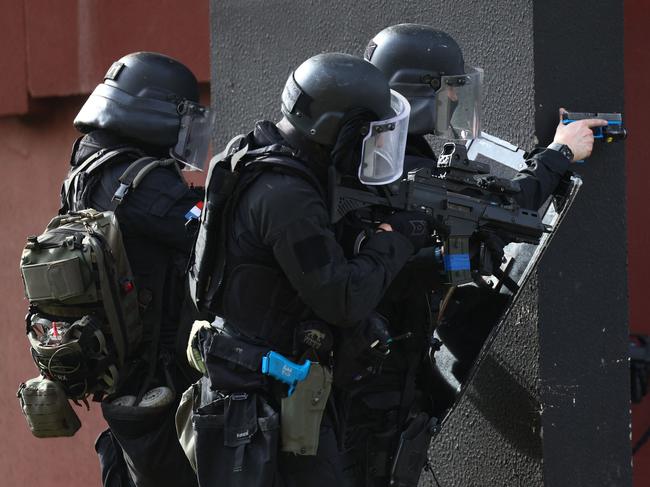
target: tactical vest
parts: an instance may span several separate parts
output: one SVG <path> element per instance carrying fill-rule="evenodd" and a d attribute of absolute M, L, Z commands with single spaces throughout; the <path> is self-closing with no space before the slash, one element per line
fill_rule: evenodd
<path fill-rule="evenodd" d="M 324 197 L 324 193 L 319 182 L 310 170 L 294 156 L 294 152 L 291 148 L 278 144 L 249 150 L 248 141 L 243 135 L 232 139 L 224 151 L 212 159 L 206 183 L 206 194 L 200 226 L 189 269 L 190 289 L 194 302 L 200 311 L 222 316 L 240 333 L 250 340 L 275 345 L 285 351 L 292 334 L 287 334 L 285 322 L 290 321 L 294 326 L 299 320 L 308 318 L 306 307 L 299 299 L 277 263 L 273 261 L 263 261 L 249 255 L 242 255 L 232 248 L 227 248 L 228 236 L 241 195 L 266 171 L 275 171 L 296 176 L 308 182 Z M 267 317 L 253 316 L 248 319 L 232 319 L 244 314 L 239 296 L 245 295 L 261 296 L 258 308 L 268 310 Z"/>

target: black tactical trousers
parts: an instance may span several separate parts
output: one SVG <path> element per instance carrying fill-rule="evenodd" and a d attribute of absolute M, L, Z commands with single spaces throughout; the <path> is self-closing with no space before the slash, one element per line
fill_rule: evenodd
<path fill-rule="evenodd" d="M 104 407 L 104 414 L 111 427 L 100 435 L 95 446 L 100 462 L 103 487 L 197 487 L 197 479 L 178 441 L 174 421 L 175 403 L 172 407 L 165 411 L 149 411 L 151 408 L 125 408 L 120 411 L 111 411 L 109 417 Z"/>
<path fill-rule="evenodd" d="M 195 436 L 195 453 L 199 487 L 321 487 L 338 486 L 341 480 L 340 458 L 335 433 L 328 418 L 324 419 L 320 429 L 318 450 L 315 456 L 303 456 L 280 452 L 280 432 L 279 411 L 266 401 L 268 395 L 264 393 L 232 393 L 229 400 L 210 399 L 195 410 L 192 419 L 192 426 Z M 205 396 L 205 391 L 200 391 L 201 396 Z"/>
<path fill-rule="evenodd" d="M 346 427 L 345 451 L 342 455 L 343 477 L 342 487 L 388 487 L 390 483 L 390 467 L 399 436 L 397 421 L 397 411 L 378 411 L 360 407 L 364 414 L 359 414 L 349 418 Z"/>
<path fill-rule="evenodd" d="M 107 429 L 100 434 L 95 443 L 95 449 L 99 458 L 102 481 L 102 487 L 135 487 L 130 479 L 128 472 L 128 468 L 124 459 L 122 450 L 109 429 Z"/>
<path fill-rule="evenodd" d="M 340 487 L 342 482 L 342 468 L 340 462 L 340 455 L 335 432 L 328 419 L 324 418 L 320 433 L 318 451 L 316 456 L 303 456 L 286 453 L 281 453 L 279 457 L 279 471 L 280 481 L 277 487 Z"/>

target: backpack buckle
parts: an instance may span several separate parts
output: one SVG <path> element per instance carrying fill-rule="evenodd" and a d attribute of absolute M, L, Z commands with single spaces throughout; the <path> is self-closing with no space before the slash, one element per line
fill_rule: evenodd
<path fill-rule="evenodd" d="M 129 185 L 122 183 L 120 183 L 120 185 L 114 194 L 112 198 L 112 201 L 116 201 L 118 204 L 122 202 L 123 198 L 125 197 L 128 192 L 129 188 Z"/>

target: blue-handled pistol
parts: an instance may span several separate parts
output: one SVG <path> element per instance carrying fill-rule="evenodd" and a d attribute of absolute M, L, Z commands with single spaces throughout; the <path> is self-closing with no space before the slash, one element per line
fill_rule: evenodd
<path fill-rule="evenodd" d="M 289 386 L 288 393 L 290 397 L 299 381 L 305 380 L 309 372 L 311 363 L 308 359 L 302 364 L 296 364 L 277 352 L 269 351 L 262 359 L 262 373 L 282 382 Z"/>
<path fill-rule="evenodd" d="M 566 125 L 573 122 L 586 119 L 605 119 L 609 124 L 605 126 L 593 127 L 594 137 L 596 139 L 602 140 L 608 143 L 624 140 L 627 136 L 627 131 L 623 124 L 623 118 L 621 113 L 595 113 L 573 112 L 562 112 L 562 123 Z"/>

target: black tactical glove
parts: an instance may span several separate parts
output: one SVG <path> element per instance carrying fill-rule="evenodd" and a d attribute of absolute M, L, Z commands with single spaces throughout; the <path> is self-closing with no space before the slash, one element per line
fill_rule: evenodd
<path fill-rule="evenodd" d="M 385 219 L 385 223 L 389 224 L 395 232 L 402 234 L 409 239 L 414 247 L 416 252 L 425 247 L 432 242 L 432 235 L 434 227 L 433 218 L 425 213 L 416 211 L 405 211 L 403 212 L 396 212 Z"/>
<path fill-rule="evenodd" d="M 390 353 L 389 345 L 391 340 L 388 320 L 378 313 L 373 312 L 367 319 L 352 328 L 342 329 L 338 341 L 338 348 L 335 355 L 334 382 L 341 388 L 345 390 L 370 376 L 378 374 L 381 370 L 384 361 Z"/>
<path fill-rule="evenodd" d="M 365 350 L 372 355 L 381 359 L 385 358 L 389 353 L 389 344 L 391 340 L 391 336 L 388 329 L 388 321 L 381 315 L 379 313 L 373 312 L 368 318 L 365 323 L 365 326 L 360 330 L 367 346 Z"/>

